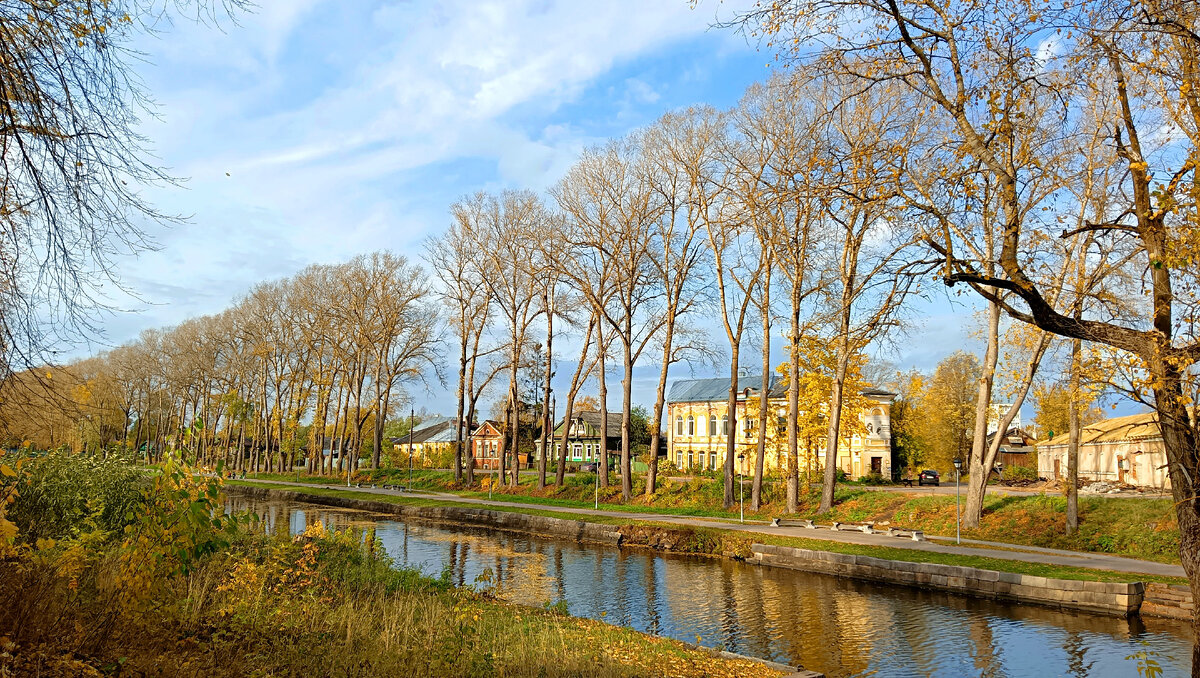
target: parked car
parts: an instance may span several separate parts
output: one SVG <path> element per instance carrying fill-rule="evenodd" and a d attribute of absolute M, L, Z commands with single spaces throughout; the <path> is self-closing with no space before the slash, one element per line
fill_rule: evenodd
<path fill-rule="evenodd" d="M 920 472 L 918 476 L 918 485 L 924 485 L 928 483 L 936 486 L 940 486 L 940 475 L 938 471 L 930 469 L 927 469 Z"/>
<path fill-rule="evenodd" d="M 591 473 L 598 472 L 599 468 L 599 462 L 592 461 L 582 464 L 580 468 L 582 472 Z"/>

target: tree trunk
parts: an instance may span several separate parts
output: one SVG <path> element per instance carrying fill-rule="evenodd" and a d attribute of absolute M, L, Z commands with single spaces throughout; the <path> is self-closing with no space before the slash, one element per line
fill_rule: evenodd
<path fill-rule="evenodd" d="M 650 442 L 650 460 L 645 493 L 647 497 L 653 496 L 656 491 L 658 468 L 658 452 L 661 442 L 661 421 L 665 404 L 665 397 L 669 367 L 671 361 L 674 326 L 674 314 L 673 309 L 669 309 L 665 329 L 663 356 L 657 387 L 652 419 L 650 423 L 652 427 Z"/>
<path fill-rule="evenodd" d="M 768 402 L 771 381 L 770 348 L 771 319 L 770 314 L 770 268 L 768 267 L 763 287 L 762 314 L 763 343 L 762 348 L 762 380 L 759 405 L 760 413 L 759 430 L 751 497 L 751 510 L 757 512 L 760 508 L 766 452 L 767 425 L 771 415 Z"/>
<path fill-rule="evenodd" d="M 546 294 L 544 302 L 548 309 L 547 314 L 546 359 L 545 373 L 542 427 L 540 438 L 540 452 L 538 462 L 538 490 L 544 489 L 546 485 L 546 479 L 547 465 L 550 452 L 548 446 L 550 438 L 550 426 L 553 414 L 550 409 L 551 395 L 551 384 L 553 361 L 552 355 L 554 310 L 552 305 L 553 301 L 552 295 Z"/>
<path fill-rule="evenodd" d="M 986 493 L 987 481 L 991 468 L 984 466 L 987 444 L 986 439 L 996 364 L 998 360 L 999 328 L 1000 309 L 997 304 L 988 302 L 988 310 L 987 347 L 978 384 L 976 407 L 976 416 L 971 449 L 965 466 L 969 475 L 966 503 L 963 510 L 962 521 L 963 526 L 971 528 L 978 527 L 982 512 L 982 507 Z"/>
<path fill-rule="evenodd" d="M 475 415 L 476 407 L 476 397 L 471 397 L 467 411 L 466 418 L 463 424 L 466 430 L 467 456 L 465 474 L 466 484 L 469 488 L 474 485 L 475 457 L 475 449 L 470 437 L 471 432 L 470 427 Z"/>
<path fill-rule="evenodd" d="M 630 343 L 631 331 L 627 326 L 626 333 L 623 339 L 623 357 L 625 365 L 625 373 L 622 382 L 622 409 L 621 452 L 622 499 L 627 502 L 632 499 L 632 479 L 630 437 L 630 432 L 632 401 L 632 390 L 633 366 L 632 349 Z"/>
<path fill-rule="evenodd" d="M 587 329 L 583 346 L 577 367 L 573 375 L 566 402 L 564 417 L 564 425 L 560 440 L 559 459 L 555 482 L 558 487 L 564 486 L 567 458 L 567 448 L 570 429 L 570 423 L 573 416 L 574 403 L 581 381 L 585 376 L 585 368 L 588 358 L 588 351 L 596 324 L 596 318 L 592 315 Z"/>
<path fill-rule="evenodd" d="M 820 504 L 818 513 L 826 513 L 832 509 L 836 484 L 837 456 L 840 439 L 840 422 L 842 414 L 843 391 L 849 362 L 848 336 L 844 335 L 839 350 L 837 369 L 831 385 L 831 390 L 825 460 L 824 479 Z"/>
<path fill-rule="evenodd" d="M 610 470 L 609 465 L 607 426 L 608 426 L 606 373 L 606 358 L 607 344 L 603 335 L 602 327 L 598 324 L 597 328 L 598 348 L 598 392 L 600 412 L 600 443 L 599 447 L 601 452 L 600 467 L 600 483 L 602 487 L 608 487 Z"/>
<path fill-rule="evenodd" d="M 1200 451 L 1196 432 L 1185 404 L 1188 400 L 1182 385 L 1183 371 L 1159 358 L 1148 362 L 1151 367 L 1150 372 L 1155 378 L 1155 408 L 1169 464 L 1169 473 L 1180 534 L 1180 558 L 1193 594 L 1200 593 L 1200 501 L 1195 482 L 1200 476 Z M 1200 643 L 1194 643 L 1192 655 L 1192 675 L 1200 675 Z M 1200 633 L 1200 610 L 1193 611 L 1193 633 Z"/>
<path fill-rule="evenodd" d="M 727 405 L 728 413 L 728 424 L 724 470 L 725 474 L 724 485 L 723 507 L 726 511 L 731 509 L 735 503 L 734 492 L 734 484 L 737 426 L 737 413 L 736 409 L 739 372 L 739 343 L 731 341 L 731 374 Z"/>
<path fill-rule="evenodd" d="M 798 433 L 799 401 L 800 317 L 800 300 L 799 287 L 793 283 L 791 298 L 792 304 L 790 316 L 789 359 L 790 363 L 788 397 L 788 431 L 787 510 L 791 515 L 799 511 L 799 437 Z"/>
<path fill-rule="evenodd" d="M 1078 529 L 1078 456 L 1081 432 L 1080 411 L 1079 399 L 1081 390 L 1080 362 L 1081 358 L 1082 341 L 1078 339 L 1072 340 L 1070 372 L 1068 389 L 1069 393 L 1067 466 L 1066 496 L 1067 502 L 1066 531 L 1068 535 L 1073 535 Z"/>
<path fill-rule="evenodd" d="M 466 393 L 466 376 L 468 363 L 467 346 L 468 337 L 465 313 L 460 313 L 460 325 L 463 333 L 460 337 L 461 351 L 460 349 L 456 409 L 454 452 L 454 478 L 457 485 L 463 481 L 463 472 L 464 416 Z"/>

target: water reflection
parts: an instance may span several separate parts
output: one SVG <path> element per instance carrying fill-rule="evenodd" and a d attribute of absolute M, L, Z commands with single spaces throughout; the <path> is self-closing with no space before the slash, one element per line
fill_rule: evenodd
<path fill-rule="evenodd" d="M 673 556 L 473 529 L 453 529 L 398 521 L 391 517 L 311 505 L 234 499 L 229 508 L 256 510 L 272 531 L 302 532 L 306 525 L 321 522 L 328 528 L 371 528 L 385 550 L 397 561 L 436 576 L 446 568 L 457 585 L 492 585 L 500 596 L 534 606 L 565 600 L 571 614 L 759 657 L 792 663 L 833 676 L 1138 676 L 1136 663 L 1124 657 L 1143 650 L 1156 653 L 1168 676 L 1188 674 L 1192 638 L 1183 622 L 1126 620 L 1032 606 L 1005 604 L 946 594 L 748 565 L 729 560 Z"/>

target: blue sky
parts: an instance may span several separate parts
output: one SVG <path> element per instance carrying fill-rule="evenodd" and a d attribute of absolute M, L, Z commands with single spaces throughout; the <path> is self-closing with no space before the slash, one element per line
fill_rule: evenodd
<path fill-rule="evenodd" d="M 287 276 L 312 263 L 342 261 L 358 253 L 387 248 L 417 259 L 423 239 L 445 228 L 448 205 L 463 194 L 518 186 L 543 190 L 559 178 L 583 147 L 646 125 L 668 110 L 702 102 L 723 108 L 735 104 L 748 84 L 768 77 L 770 57 L 732 31 L 709 28 L 716 12 L 729 13 L 736 3 L 701 2 L 694 8 L 685 0 L 586 3 L 564 0 L 334 3 L 320 0 L 263 1 L 255 13 L 212 27 L 181 22 L 161 36 L 139 41 L 149 60 L 138 71 L 158 104 L 158 116 L 142 126 L 162 164 L 186 181 L 183 187 L 153 188 L 148 195 L 161 210 L 191 216 L 186 224 L 154 232 L 160 248 L 120 262 L 119 274 L 141 299 L 117 298 L 115 303 L 130 310 L 104 319 L 107 342 L 120 345 L 147 327 L 169 326 L 191 316 L 221 311 L 258 282 Z M 972 307 L 940 300 L 919 307 L 917 327 L 886 356 L 900 366 L 931 370 L 949 352 L 981 343 L 967 337 Z M 417 398 L 432 410 L 451 410 L 451 390 L 437 387 Z M 651 402 L 655 371 L 647 365 L 635 385 L 637 402 Z M 558 370 L 565 382 L 571 372 L 567 357 Z"/>

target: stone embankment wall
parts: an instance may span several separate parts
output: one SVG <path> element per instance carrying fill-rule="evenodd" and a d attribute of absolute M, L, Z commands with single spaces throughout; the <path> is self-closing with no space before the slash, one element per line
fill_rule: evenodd
<path fill-rule="evenodd" d="M 405 519 L 484 527 L 493 529 L 610 545 L 619 545 L 623 536 L 613 526 L 564 519 L 466 507 L 412 506 L 347 497 L 318 495 L 295 491 L 239 486 L 226 486 L 225 491 L 230 494 L 274 501 L 295 501 L 334 507 L 368 511 L 381 514 L 392 515 Z"/>
<path fill-rule="evenodd" d="M 1145 616 L 1154 616 L 1188 620 L 1192 619 L 1195 612 L 1195 606 L 1193 596 L 1189 586 L 1173 586 L 1164 584 L 1152 583 L 1146 585 L 1144 597 L 1140 613 Z"/>
<path fill-rule="evenodd" d="M 753 562 L 779 567 L 946 591 L 979 597 L 1041 604 L 1125 617 L 1137 612 L 1142 602 L 1144 593 L 1142 583 L 1112 583 L 1056 579 L 958 566 L 898 561 L 769 545 L 755 544 L 752 548 L 754 555 Z"/>

